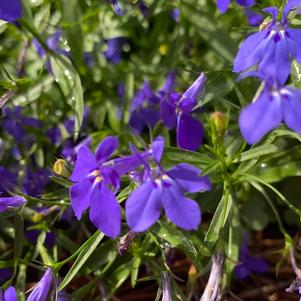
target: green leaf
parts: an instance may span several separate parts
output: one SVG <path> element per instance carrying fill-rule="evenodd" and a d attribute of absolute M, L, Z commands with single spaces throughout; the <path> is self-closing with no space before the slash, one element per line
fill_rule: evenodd
<path fill-rule="evenodd" d="M 301 89 L 301 64 L 294 60 L 292 63 L 292 69 L 291 74 L 292 80 L 294 84 L 297 88 Z"/>
<path fill-rule="evenodd" d="M 255 158 L 260 158 L 258 157 L 262 156 L 278 152 L 279 150 L 279 148 L 277 146 L 273 145 L 265 145 L 261 146 L 255 147 L 240 154 L 239 157 L 235 158 L 233 161 L 233 163 L 248 161 Z"/>
<path fill-rule="evenodd" d="M 77 274 L 80 269 L 84 265 L 95 249 L 104 237 L 104 234 L 98 231 L 96 231 L 84 244 L 80 249 L 80 253 L 78 254 L 77 258 L 72 266 L 66 276 L 63 280 L 58 288 L 59 291 L 63 290 Z"/>
<path fill-rule="evenodd" d="M 133 258 L 132 264 L 131 279 L 131 285 L 133 289 L 136 285 L 138 276 L 139 268 L 139 267 L 141 263 L 141 259 L 138 257 L 134 258 Z"/>
<path fill-rule="evenodd" d="M 230 211 L 231 211 L 233 201 L 228 187 L 226 183 L 224 186 L 224 190 L 222 198 L 215 212 L 211 222 L 204 239 L 203 247 L 205 252 L 209 250 L 211 250 L 218 240 L 219 239 L 221 230 L 223 229 L 226 223 L 229 216 Z"/>
<path fill-rule="evenodd" d="M 52 55 L 50 59 L 51 66 L 52 70 L 55 80 L 59 86 L 66 100 L 69 105 L 73 110 L 75 115 L 75 123 L 74 134 L 77 138 L 82 123 L 83 117 L 84 102 L 83 99 L 83 91 L 81 82 L 80 78 L 78 74 L 70 62 L 66 57 L 55 55 L 57 56 Z"/>
<path fill-rule="evenodd" d="M 154 231 L 154 233 L 160 237 L 162 239 L 170 243 L 172 247 L 181 249 L 191 260 L 194 264 L 200 270 L 203 268 L 200 263 L 198 259 L 198 253 L 196 249 L 189 239 L 190 238 L 187 238 L 185 234 L 171 226 L 166 222 L 162 221 L 159 222 L 153 227 Z"/>

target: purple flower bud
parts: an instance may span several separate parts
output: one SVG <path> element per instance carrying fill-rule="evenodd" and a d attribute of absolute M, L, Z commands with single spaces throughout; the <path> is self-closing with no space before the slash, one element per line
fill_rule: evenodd
<path fill-rule="evenodd" d="M 53 283 L 54 279 L 51 268 L 47 268 L 43 276 L 39 282 L 38 282 L 29 296 L 28 295 L 27 301 L 46 301 L 50 289 Z"/>
<path fill-rule="evenodd" d="M 11 197 L 0 197 L 0 212 L 3 212 L 7 210 L 11 207 L 16 208 L 18 208 L 26 202 L 26 200 L 24 197 L 20 196 L 15 196 Z"/>

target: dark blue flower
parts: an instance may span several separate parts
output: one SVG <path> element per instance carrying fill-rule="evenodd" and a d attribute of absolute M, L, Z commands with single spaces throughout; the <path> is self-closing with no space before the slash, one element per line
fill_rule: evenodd
<path fill-rule="evenodd" d="M 121 16 L 124 15 L 124 11 L 123 10 L 119 5 L 117 0 L 109 0 L 109 1 L 113 6 L 114 10 L 116 14 L 117 15 Z"/>
<path fill-rule="evenodd" d="M 118 146 L 118 140 L 114 137 L 107 137 L 98 145 L 95 156 L 89 148 L 83 145 L 78 151 L 77 158 L 73 173 L 70 178 L 75 183 L 70 189 L 70 194 L 71 204 L 77 218 L 80 219 L 84 210 L 90 208 L 89 216 L 91 221 L 97 228 L 108 236 L 112 237 L 116 237 L 120 234 L 121 220 L 121 210 L 115 195 L 111 188 L 112 186 L 116 191 L 119 187 L 119 183 L 120 179 L 119 175 L 113 168 L 105 163 L 117 148 Z"/>
<path fill-rule="evenodd" d="M 0 300 L 3 301 L 18 301 L 16 290 L 14 287 L 11 286 L 9 287 L 3 292 L 0 291 Z"/>
<path fill-rule="evenodd" d="M 126 42 L 126 38 L 122 37 L 115 37 L 117 38 L 108 39 L 107 42 L 107 50 L 103 52 L 104 55 L 108 61 L 114 64 L 116 64 L 120 63 L 123 51 L 123 46 Z"/>
<path fill-rule="evenodd" d="M 181 148 L 194 151 L 198 149 L 202 142 L 204 134 L 204 129 L 202 124 L 198 120 L 191 116 L 191 114 L 198 101 L 197 99 L 203 90 L 206 79 L 205 75 L 202 73 L 196 80 L 182 95 L 178 93 L 172 93 L 167 97 L 163 98 L 160 105 L 160 110 L 161 118 L 166 126 L 169 128 L 177 128 L 177 143 Z"/>
<path fill-rule="evenodd" d="M 18 208 L 26 202 L 26 200 L 24 197 L 20 196 L 14 196 L 12 197 L 0 197 L 0 212 L 3 212 L 9 209 L 10 208 Z"/>
<path fill-rule="evenodd" d="M 8 22 L 13 22 L 20 18 L 22 15 L 22 5 L 21 0 L 4 0 L 0 1 L 0 19 L 1 19 Z"/>
<path fill-rule="evenodd" d="M 220 13 L 222 13 L 226 12 L 230 4 L 231 0 L 216 0 L 216 4 L 218 9 Z M 249 7 L 255 4 L 256 0 L 236 0 L 237 4 L 244 7 Z"/>
<path fill-rule="evenodd" d="M 130 109 L 130 115 L 129 126 L 133 129 L 138 133 L 142 132 L 145 127 L 149 126 L 154 127 L 156 123 L 160 120 L 160 113 L 159 109 L 160 99 L 152 90 L 148 81 L 145 81 L 142 87 L 138 91 L 135 95 L 132 101 Z"/>
<path fill-rule="evenodd" d="M 301 30 L 288 27 L 288 14 L 291 10 L 301 6 L 301 0 L 290 0 L 284 7 L 281 20 L 277 20 L 278 10 L 276 7 L 269 7 L 263 10 L 272 15 L 272 19 L 265 28 L 258 32 L 249 36 L 242 44 L 234 61 L 233 70 L 235 72 L 242 72 L 252 67 L 257 66 L 258 71 L 272 78 L 276 78 L 280 84 L 284 84 L 289 76 L 291 68 L 291 60 L 294 59 L 300 63 L 301 63 Z"/>
<path fill-rule="evenodd" d="M 142 184 L 133 191 L 126 201 L 126 216 L 127 222 L 133 232 L 141 232 L 146 230 L 150 227 L 159 219 L 162 206 L 168 218 L 179 227 L 188 230 L 192 230 L 197 228 L 201 220 L 201 214 L 198 204 L 193 200 L 185 196 L 186 191 L 191 193 L 202 191 L 207 191 L 211 189 L 211 183 L 208 177 L 199 176 L 201 171 L 197 168 L 189 164 L 183 163 L 177 165 L 167 171 L 161 167 L 160 162 L 164 148 L 164 139 L 158 136 L 152 144 L 152 156 L 157 166 L 153 168 L 138 154 L 145 168 L 145 172 L 142 179 Z"/>

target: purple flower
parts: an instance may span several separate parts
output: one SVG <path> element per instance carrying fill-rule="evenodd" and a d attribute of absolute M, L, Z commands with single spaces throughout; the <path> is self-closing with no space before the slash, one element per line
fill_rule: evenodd
<path fill-rule="evenodd" d="M 192 192 L 207 191 L 211 189 L 211 183 L 208 177 L 203 177 L 199 176 L 201 171 L 197 168 L 191 165 L 185 163 L 179 164 L 167 171 L 164 170 L 159 163 L 163 153 L 164 147 L 164 139 L 158 136 L 152 145 L 152 154 L 157 167 L 152 169 L 148 163 L 144 160 L 145 172 L 142 184 L 132 192 L 126 202 L 126 216 L 127 222 L 133 232 L 141 232 L 146 230 L 150 227 L 159 219 L 162 206 L 168 218 L 176 225 L 186 230 L 192 230 L 197 228 L 201 220 L 201 214 L 198 204 L 193 200 L 188 198 L 183 194 L 186 192 Z"/>
<path fill-rule="evenodd" d="M 14 287 L 11 286 L 9 287 L 3 292 L 0 291 L 0 300 L 3 301 L 18 301 L 16 290 Z"/>
<path fill-rule="evenodd" d="M 22 15 L 22 7 L 21 0 L 2 0 L 4 1 L 0 1 L 0 19 L 1 19 L 8 22 L 13 22 L 20 18 Z"/>
<path fill-rule="evenodd" d="M 142 13 L 144 17 L 146 17 L 150 15 L 150 10 L 148 6 L 147 6 L 143 0 L 139 0 L 138 3 L 138 7 L 141 12 Z"/>
<path fill-rule="evenodd" d="M 37 196 L 41 195 L 45 186 L 49 183 L 50 179 L 51 172 L 46 169 L 42 168 L 39 168 L 34 170 L 30 168 L 27 168 L 25 178 L 24 176 L 23 186 L 24 190 L 28 195 L 33 196 Z"/>
<path fill-rule="evenodd" d="M 218 9 L 220 13 L 222 13 L 226 12 L 229 6 L 230 2 L 230 0 L 216 0 L 216 4 Z M 255 4 L 256 0 L 236 0 L 237 4 L 244 7 L 249 7 Z"/>
<path fill-rule="evenodd" d="M 253 66 L 257 66 L 258 71 L 265 74 L 270 77 L 277 79 L 280 84 L 285 83 L 290 73 L 291 66 L 290 61 L 294 59 L 301 63 L 301 29 L 288 28 L 288 13 L 293 9 L 301 6 L 301 0 L 290 0 L 283 9 L 282 18 L 281 20 L 277 20 L 278 10 L 276 7 L 269 7 L 263 10 L 272 15 L 272 19 L 265 29 L 249 36 L 242 44 L 234 61 L 233 71 L 238 73 L 246 70 Z"/>
<path fill-rule="evenodd" d="M 248 277 L 252 272 L 257 273 L 263 273 L 267 272 L 268 268 L 268 265 L 266 261 L 260 258 L 255 257 L 250 255 L 249 252 L 247 243 L 248 239 L 248 238 L 247 234 L 244 238 L 240 251 L 239 259 L 240 263 L 235 267 L 234 272 L 235 276 L 240 279 L 244 279 Z"/>
<path fill-rule="evenodd" d="M 0 167 L 0 191 L 4 191 L 5 192 L 13 190 L 17 184 L 17 177 L 16 173 L 13 173 L 7 169 L 1 166 Z"/>
<path fill-rule="evenodd" d="M 39 282 L 38 282 L 29 296 L 28 295 L 27 301 L 46 301 L 48 294 L 53 282 L 54 278 L 51 268 L 47 268 L 43 276 Z"/>
<path fill-rule="evenodd" d="M 7 281 L 11 276 L 12 278 L 13 273 L 11 269 L 9 268 L 1 268 L 0 271 L 0 286 L 2 286 L 6 280 Z"/>
<path fill-rule="evenodd" d="M 0 212 L 3 212 L 7 210 L 12 207 L 14 208 L 18 208 L 26 202 L 25 198 L 21 196 L 14 196 L 12 197 L 0 197 Z"/>
<path fill-rule="evenodd" d="M 122 8 L 118 5 L 118 1 L 116 0 L 109 0 L 109 1 L 113 6 L 114 10 L 116 14 L 116 15 L 123 16 L 124 14 L 124 12 Z"/>
<path fill-rule="evenodd" d="M 180 18 L 180 9 L 178 8 L 174 8 L 171 12 L 171 16 L 175 22 L 179 22 Z"/>
<path fill-rule="evenodd" d="M 182 95 L 178 93 L 171 93 L 170 96 L 162 100 L 160 106 L 161 112 L 161 118 L 166 126 L 169 128 L 177 128 L 177 143 L 181 148 L 194 151 L 198 149 L 202 142 L 204 134 L 204 129 L 202 124 L 197 120 L 191 116 L 194 107 L 196 106 L 198 97 L 203 90 L 206 79 L 205 75 L 202 72 L 196 80 Z"/>
<path fill-rule="evenodd" d="M 25 141 L 26 139 L 26 130 L 24 130 L 28 127 L 37 128 L 41 126 L 41 122 L 35 118 L 27 117 L 24 116 L 22 112 L 23 108 L 19 106 L 17 106 L 13 108 L 15 109 L 5 108 L 4 109 L 4 114 L 3 127 L 10 135 L 14 137 L 17 143 L 21 143 Z"/>
<path fill-rule="evenodd" d="M 172 301 L 171 284 L 171 277 L 170 273 L 166 272 L 162 272 L 162 301 Z"/>
<path fill-rule="evenodd" d="M 110 237 L 116 237 L 120 234 L 121 220 L 121 212 L 120 207 L 114 193 L 111 189 L 111 185 L 116 191 L 119 187 L 119 183 L 120 179 L 118 174 L 112 167 L 104 164 L 118 147 L 118 142 L 117 138 L 110 136 L 102 141 L 97 148 L 95 156 L 87 146 L 83 146 L 79 149 L 76 162 L 73 173 L 70 178 L 75 183 L 70 189 L 70 194 L 71 204 L 77 218 L 80 219 L 84 210 L 90 208 L 89 216 L 92 223 L 101 231 Z"/>
<path fill-rule="evenodd" d="M 53 145 L 54 143 L 54 145 L 60 142 L 62 138 L 62 136 L 60 128 L 57 126 L 55 126 L 47 130 L 46 134 L 50 140 Z"/>
<path fill-rule="evenodd" d="M 108 61 L 114 64 L 119 64 L 121 60 L 121 58 L 123 51 L 122 47 L 126 42 L 126 38 L 122 37 L 115 37 L 117 38 L 108 39 L 107 42 L 107 50 L 103 52 L 104 55 Z"/>
<path fill-rule="evenodd" d="M 281 86 L 266 80 L 264 86 L 263 90 L 256 100 L 256 101 L 245 107 L 240 114 L 239 119 L 239 125 L 243 138 L 250 144 L 255 144 L 265 135 L 272 130 L 278 127 L 281 122 L 284 122 L 289 128 L 298 133 L 301 134 L 301 91 L 295 88 L 288 86 Z"/>
<path fill-rule="evenodd" d="M 144 83 L 135 95 L 132 101 L 130 109 L 130 115 L 129 126 L 137 133 L 141 133 L 146 126 L 154 127 L 156 123 L 160 120 L 160 116 L 159 107 L 160 99 L 152 90 L 148 81 L 144 81 Z"/>
<path fill-rule="evenodd" d="M 258 26 L 263 22 L 264 18 L 263 16 L 255 11 L 252 10 L 247 7 L 244 10 L 245 14 L 247 18 L 248 24 L 251 26 L 256 27 Z"/>
<path fill-rule="evenodd" d="M 74 142 L 73 138 L 71 136 L 70 138 L 66 139 L 63 144 L 62 150 L 61 152 L 63 156 L 67 161 L 74 162 L 76 158 L 76 156 L 80 148 L 84 145 L 88 147 L 91 143 L 92 141 L 91 137 L 87 137 L 80 142 L 78 143 Z"/>

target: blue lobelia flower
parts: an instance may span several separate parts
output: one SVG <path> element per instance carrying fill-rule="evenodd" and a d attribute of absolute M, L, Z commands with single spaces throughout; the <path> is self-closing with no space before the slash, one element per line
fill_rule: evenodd
<path fill-rule="evenodd" d="M 17 143 L 21 143 L 25 141 L 26 139 L 26 128 L 37 128 L 41 127 L 41 122 L 35 118 L 29 117 L 25 117 L 23 113 L 23 109 L 21 106 L 17 106 L 12 109 L 8 108 L 4 108 L 4 114 L 3 127 L 10 135 L 14 137 Z"/>
<path fill-rule="evenodd" d="M 168 218 L 176 225 L 186 230 L 192 230 L 197 228 L 201 220 L 201 215 L 199 206 L 195 201 L 186 197 L 184 192 L 190 192 L 209 191 L 211 188 L 211 183 L 208 177 L 199 176 L 201 171 L 197 168 L 189 164 L 183 163 L 175 166 L 169 170 L 165 171 L 159 163 L 164 150 L 164 139 L 158 136 L 152 144 L 152 155 L 156 164 L 156 168 L 151 168 L 149 164 L 140 156 L 140 158 L 145 168 L 142 184 L 131 193 L 126 202 L 125 206 L 127 222 L 133 232 L 141 232 L 146 230 L 154 224 L 159 219 L 162 206 Z"/>
<path fill-rule="evenodd" d="M 119 5 L 117 0 L 110 0 L 108 1 L 112 4 L 116 15 L 122 16 L 124 15 L 124 11 L 123 10 Z"/>
<path fill-rule="evenodd" d="M 132 100 L 130 111 L 130 115 L 129 126 L 137 133 L 141 133 L 146 126 L 154 127 L 156 123 L 160 120 L 160 114 L 159 109 L 160 99 L 152 90 L 148 81 L 144 81 L 144 83 L 135 95 Z"/>
<path fill-rule="evenodd" d="M 171 12 L 171 14 L 170 12 L 172 18 L 175 22 L 179 22 L 180 20 L 180 15 L 181 13 L 179 8 L 174 8 Z"/>
<path fill-rule="evenodd" d="M 181 148 L 194 151 L 198 149 L 202 142 L 204 134 L 204 129 L 202 124 L 198 120 L 191 116 L 193 109 L 197 103 L 197 99 L 203 90 L 205 84 L 206 78 L 202 72 L 199 77 L 195 81 L 182 95 L 178 93 L 172 93 L 161 101 L 160 108 L 161 119 L 168 128 L 177 128 L 177 143 Z"/>
<path fill-rule="evenodd" d="M 291 64 L 291 59 L 294 59 L 301 63 L 301 30 L 288 27 L 288 14 L 293 9 L 297 9 L 296 13 L 300 13 L 301 1 L 299 0 L 290 0 L 284 7 L 281 20 L 277 20 L 278 10 L 276 7 L 269 7 L 263 10 L 272 15 L 272 20 L 267 24 L 265 28 L 258 32 L 249 36 L 242 44 L 235 58 L 233 66 L 233 71 L 238 73 L 246 70 L 252 67 L 257 66 L 258 71 L 277 79 L 280 84 L 284 84 L 290 74 Z"/>
<path fill-rule="evenodd" d="M 265 79 L 263 91 L 261 93 L 255 101 L 244 108 L 241 112 L 239 118 L 239 125 L 243 138 L 250 144 L 255 144 L 265 135 L 270 131 L 276 128 L 283 122 L 291 129 L 301 135 L 301 91 L 293 87 L 279 85 L 275 80 L 274 82 L 268 79 Z"/>
<path fill-rule="evenodd" d="M 13 22 L 20 18 L 22 15 L 22 7 L 21 0 L 2 0 L 4 1 L 0 1 L 0 19 L 1 19 L 8 22 Z"/>
<path fill-rule="evenodd" d="M 268 265 L 266 261 L 260 258 L 250 255 L 249 253 L 247 241 L 248 241 L 248 236 L 245 236 L 243 240 L 242 247 L 241 245 L 239 259 L 240 263 L 235 267 L 234 271 L 234 275 L 239 279 L 244 279 L 248 277 L 252 272 L 257 273 L 264 273 L 268 271 Z"/>
<path fill-rule="evenodd" d="M 123 46 L 126 42 L 127 39 L 124 37 L 116 37 L 107 40 L 107 51 L 106 49 L 103 53 L 105 57 L 107 60 L 108 61 L 114 64 L 119 64 L 121 60 L 123 51 Z"/>
<path fill-rule="evenodd" d="M 9 209 L 10 208 L 18 208 L 26 202 L 25 198 L 21 196 L 15 196 L 11 197 L 0 197 L 0 212 L 3 212 Z"/>
<path fill-rule="evenodd" d="M 54 280 L 54 276 L 52 272 L 51 268 L 47 268 L 43 276 L 40 280 L 36 285 L 30 295 L 28 296 L 27 301 L 46 301 L 50 289 L 52 285 Z"/>
<path fill-rule="evenodd" d="M 111 189 L 111 185 L 116 191 L 119 187 L 120 176 L 113 168 L 114 167 L 104 164 L 118 147 L 118 139 L 112 136 L 109 136 L 100 143 L 96 151 L 96 155 L 93 154 L 88 147 L 84 145 L 79 149 L 74 170 L 70 178 L 75 183 L 70 190 L 70 194 L 71 204 L 77 218 L 80 219 L 84 210 L 90 208 L 89 216 L 92 223 L 101 231 L 109 237 L 116 237 L 120 234 L 121 220 L 121 212 L 120 207 L 114 193 Z"/>
<path fill-rule="evenodd" d="M 218 9 L 220 13 L 222 13 L 226 12 L 230 4 L 230 1 L 232 0 L 216 0 L 216 4 Z M 255 4 L 256 0 L 236 0 L 237 4 L 241 5 L 239 6 L 248 7 L 253 6 Z"/>
<path fill-rule="evenodd" d="M 0 291 L 0 300 L 3 301 L 18 301 L 16 290 L 14 287 L 11 286 L 9 287 L 3 292 Z"/>

